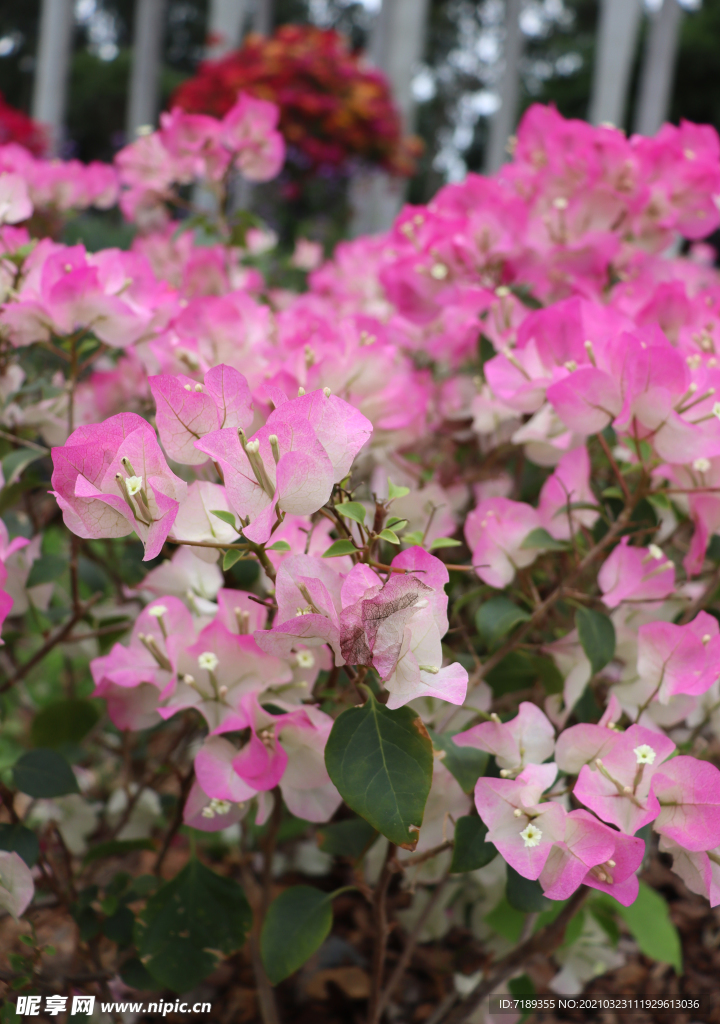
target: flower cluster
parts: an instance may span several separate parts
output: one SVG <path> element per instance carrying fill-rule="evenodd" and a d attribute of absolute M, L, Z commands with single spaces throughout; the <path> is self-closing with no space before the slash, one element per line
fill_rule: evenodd
<path fill-rule="evenodd" d="M 476 864 L 470 883 L 459 869 L 453 904 L 468 909 L 483 884 L 500 899 L 506 864 L 552 899 L 636 900 L 645 852 L 666 854 L 689 889 L 720 905 L 720 631 L 717 601 L 720 517 L 720 280 L 706 236 L 720 225 L 720 145 L 714 130 L 684 123 L 646 139 L 563 119 L 555 110 L 532 107 L 519 128 L 513 161 L 490 180 L 475 176 L 441 190 L 428 206 L 406 208 L 386 235 L 343 243 L 324 265 L 311 241 L 301 243 L 289 264 L 308 281 L 302 292 L 265 280 L 256 257 L 275 243 L 260 224 L 237 234 L 227 197 L 234 168 L 252 180 L 279 173 L 283 152 L 278 108 L 245 94 L 216 117 L 176 109 L 117 157 L 123 205 L 144 227 L 130 252 L 95 252 L 29 236 L 35 184 L 12 168 L 0 175 L 0 416 L 5 509 L 25 494 L 0 534 L 0 611 L 10 663 L 25 671 L 18 625 L 48 621 L 38 653 L 76 640 L 114 725 L 125 733 L 178 736 L 184 823 L 205 832 L 222 832 L 252 811 L 259 825 L 282 807 L 305 822 L 328 822 L 343 803 L 386 837 L 399 871 L 417 865 L 419 882 L 440 885 L 451 865 Z M 218 200 L 196 236 L 193 219 L 169 220 L 196 181 Z M 110 566 L 96 621 L 85 582 Z M 555 984 L 581 986 L 591 972 L 567 961 Z M 66 543 L 66 582 L 47 564 Z M 582 934 L 590 949 L 602 943 L 587 918 Z M 53 174 L 73 178 L 72 165 L 53 164 Z M 83 617 L 94 626 L 78 638 L 72 631 Z"/>
<path fill-rule="evenodd" d="M 350 51 L 346 40 L 333 30 L 298 24 L 281 26 L 270 39 L 251 34 L 241 49 L 219 60 L 202 63 L 196 76 L 180 85 L 172 101 L 191 113 L 224 116 L 241 92 L 273 101 L 280 110 L 280 128 L 290 151 L 306 171 L 324 166 L 343 167 L 353 158 L 375 163 L 397 174 L 412 174 L 419 149 L 419 141 L 401 137 L 401 125 L 384 76 L 363 64 L 358 55 Z"/>
<path fill-rule="evenodd" d="M 115 160 L 122 192 L 120 202 L 122 210 L 128 218 L 151 224 L 161 221 L 165 201 L 175 199 L 173 185 L 185 185 L 200 180 L 217 189 L 232 168 L 248 180 L 256 182 L 270 180 L 278 174 L 284 161 L 285 149 L 282 137 L 277 130 L 278 112 L 275 104 L 240 93 L 221 119 L 199 114 L 188 114 L 178 107 L 161 115 L 161 129 L 157 132 L 141 133 L 139 138 L 118 153 Z"/>

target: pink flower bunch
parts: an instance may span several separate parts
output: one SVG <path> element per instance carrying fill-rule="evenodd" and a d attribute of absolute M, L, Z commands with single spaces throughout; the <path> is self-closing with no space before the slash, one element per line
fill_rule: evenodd
<path fill-rule="evenodd" d="M 515 718 L 504 723 L 496 716 L 455 736 L 455 745 L 475 747 L 493 754 L 502 767 L 501 778 L 479 778 L 475 792 L 476 809 L 488 828 L 487 841 L 493 842 L 506 861 L 525 878 L 538 879 L 550 899 L 566 899 L 581 883 L 608 892 L 626 906 L 635 901 L 638 890 L 636 871 L 644 855 L 645 843 L 634 834 L 650 822 L 670 849 L 680 851 L 682 857 L 704 867 L 720 841 L 720 771 L 712 765 L 686 756 L 673 757 L 676 745 L 664 734 L 634 724 L 622 733 L 606 717 L 599 725 L 579 724 L 563 731 L 555 743 L 554 728 L 540 709 L 523 701 Z M 577 810 L 568 812 L 562 791 L 553 793 L 559 770 L 576 779 L 571 793 L 592 812 Z M 547 761 L 555 752 L 555 762 Z"/>
<path fill-rule="evenodd" d="M 444 667 L 441 640 L 448 628 L 447 609 L 448 600 L 444 588 L 450 577 L 442 562 L 419 547 L 412 547 L 392 559 L 390 576 L 384 583 L 372 568 L 359 562 L 347 575 L 335 573 L 322 559 L 298 555 L 283 561 L 277 576 L 278 615 L 272 629 L 255 633 L 258 644 L 269 653 L 286 657 L 299 643 L 311 647 L 326 644 L 333 649 L 336 665 L 361 665 L 375 669 L 389 695 L 387 706 L 395 709 L 420 696 L 436 697 L 454 704 L 464 703 L 468 680 L 467 671 L 457 662 Z"/>
<path fill-rule="evenodd" d="M 123 211 L 129 219 L 148 218 L 169 199 L 173 198 L 172 185 L 185 185 L 197 180 L 205 181 L 210 186 L 219 184 L 232 167 L 249 181 L 262 182 L 276 177 L 284 163 L 285 143 L 277 128 L 279 110 L 273 103 L 241 94 L 232 108 L 220 119 L 201 114 L 188 114 L 178 107 L 161 115 L 160 131 L 145 133 L 118 153 L 115 159 L 122 191 L 120 201 Z"/>
<path fill-rule="evenodd" d="M 112 720 L 120 729 L 145 729 L 190 707 L 202 714 L 210 733 L 195 757 L 196 781 L 185 806 L 185 822 L 208 832 L 224 828 L 241 818 L 250 799 L 265 794 L 279 784 L 287 806 L 301 818 L 322 821 L 331 816 L 341 799 L 324 770 L 323 751 L 333 720 L 315 707 L 299 704 L 313 684 L 324 661 L 305 648 L 282 660 L 260 650 L 251 634 L 265 623 L 266 612 L 243 592 L 224 589 L 218 592 L 213 621 L 193 615 L 177 597 L 165 596 L 150 602 L 136 620 L 128 646 L 116 643 L 110 653 L 91 662 L 96 696 L 104 697 Z M 248 742 L 239 747 L 224 735 L 248 729 Z"/>
<path fill-rule="evenodd" d="M 78 211 L 92 207 L 99 209 L 109 209 L 117 203 L 119 192 L 117 172 L 113 166 L 96 161 L 86 164 L 76 160 L 66 161 L 43 159 L 35 156 L 24 147 L 15 142 L 0 146 L 0 176 L 11 175 L 21 179 L 25 183 L 28 198 L 32 206 L 21 220 L 29 217 L 33 209 L 45 213 Z"/>
<path fill-rule="evenodd" d="M 175 305 L 174 294 L 153 276 L 145 259 L 138 255 L 111 249 L 89 254 L 82 245 L 68 247 L 44 238 L 23 261 L 22 273 L 13 299 L 0 309 L 0 327 L 13 345 L 19 347 L 63 337 L 93 335 L 106 345 L 115 348 L 125 348 L 153 335 L 165 324 Z"/>

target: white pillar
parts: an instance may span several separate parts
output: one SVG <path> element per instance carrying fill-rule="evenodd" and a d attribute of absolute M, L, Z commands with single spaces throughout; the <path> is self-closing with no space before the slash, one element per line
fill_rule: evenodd
<path fill-rule="evenodd" d="M 490 118 L 488 143 L 485 162 L 485 173 L 495 173 L 508 158 L 507 143 L 516 125 L 518 103 L 520 87 L 520 63 L 523 47 L 523 37 L 520 26 L 521 0 L 505 0 L 505 37 L 503 59 L 503 68 L 499 92 L 501 100 L 499 110 Z"/>
<path fill-rule="evenodd" d="M 57 153 L 63 137 L 63 133 L 72 42 L 73 18 L 73 0 L 42 0 L 39 29 L 39 36 L 32 103 L 32 117 L 47 128 L 52 153 Z"/>
<path fill-rule="evenodd" d="M 401 115 L 402 129 L 405 134 L 413 132 L 415 124 L 415 103 L 412 90 L 413 79 L 424 54 L 429 6 L 429 0 L 383 0 L 372 34 L 369 58 L 388 78 L 395 103 Z M 353 236 L 377 233 L 388 229 L 402 207 L 406 190 L 406 181 L 376 169 L 355 175 L 350 186 L 350 201 L 354 212 L 350 231 Z"/>
<path fill-rule="evenodd" d="M 629 83 L 635 54 L 642 13 L 642 0 L 602 0 L 600 14 L 589 115 L 589 119 L 592 124 L 610 123 L 621 129 L 625 123 Z"/>
<path fill-rule="evenodd" d="M 645 135 L 654 135 L 668 116 L 674 77 L 682 9 L 677 0 L 663 0 L 662 7 L 652 15 L 643 62 L 639 96 L 635 121 L 635 132 Z"/>
<path fill-rule="evenodd" d="M 274 0 L 256 0 L 255 10 L 253 20 L 253 31 L 263 36 L 268 36 L 272 34 L 274 25 Z"/>
<path fill-rule="evenodd" d="M 126 122 L 127 142 L 133 141 L 140 126 L 155 125 L 158 113 L 161 61 L 165 24 L 166 0 L 136 0 L 131 74 Z"/>
<path fill-rule="evenodd" d="M 240 46 L 247 5 L 246 0 L 210 0 L 206 51 L 205 55 L 207 59 L 219 59 Z"/>

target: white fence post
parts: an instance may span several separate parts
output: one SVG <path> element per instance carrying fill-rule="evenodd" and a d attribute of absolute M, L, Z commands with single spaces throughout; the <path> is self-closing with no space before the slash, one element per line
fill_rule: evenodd
<path fill-rule="evenodd" d="M 166 0 L 136 0 L 131 74 L 126 122 L 126 131 L 128 143 L 134 141 L 138 128 L 148 125 L 155 125 L 158 112 L 162 46 L 165 26 Z"/>
<path fill-rule="evenodd" d="M 255 10 L 253 20 L 253 31 L 263 36 L 268 36 L 272 34 L 274 22 L 274 0 L 256 0 Z"/>
<path fill-rule="evenodd" d="M 500 106 L 496 113 L 490 118 L 488 143 L 485 162 L 485 173 L 495 173 L 508 158 L 507 143 L 515 127 L 520 87 L 520 64 L 523 48 L 523 37 L 520 26 L 521 0 L 505 0 L 505 39 L 503 59 L 503 69 L 500 85 Z"/>
<path fill-rule="evenodd" d="M 48 133 L 51 152 L 57 153 L 63 140 L 63 134 L 72 43 L 73 17 L 73 0 L 42 0 L 32 102 L 32 117 L 45 127 Z"/>
<path fill-rule="evenodd" d="M 652 16 L 643 62 L 639 97 L 635 121 L 635 131 L 643 135 L 654 135 L 668 116 L 674 78 L 680 27 L 683 11 L 677 0 L 663 0 L 662 6 Z"/>
<path fill-rule="evenodd" d="M 430 0 L 383 0 L 372 34 L 369 58 L 386 76 L 390 85 L 394 101 L 400 113 L 403 132 L 412 132 L 415 121 L 415 102 L 412 90 L 413 77 L 423 57 Z M 405 181 L 375 169 L 355 174 L 350 185 L 350 198 L 353 214 L 350 232 L 353 237 L 363 234 L 379 233 L 389 228 L 403 204 L 406 190 Z"/>
<path fill-rule="evenodd" d="M 210 0 L 207 39 L 205 55 L 207 59 L 218 59 L 240 47 L 247 6 L 246 0 Z"/>
<path fill-rule="evenodd" d="M 610 123 L 622 129 L 625 122 L 630 76 L 635 55 L 642 14 L 642 0 L 602 0 L 598 31 L 598 40 L 595 59 L 589 117 L 591 124 Z"/>

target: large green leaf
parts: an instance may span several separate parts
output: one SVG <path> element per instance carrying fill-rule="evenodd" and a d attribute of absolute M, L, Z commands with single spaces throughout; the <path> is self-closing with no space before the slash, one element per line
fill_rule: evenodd
<path fill-rule="evenodd" d="M 433 761 L 432 744 L 420 717 L 408 705 L 395 710 L 386 709 L 368 690 L 368 700 L 363 706 L 346 710 L 336 719 L 326 746 L 325 761 L 330 777 L 347 804 L 389 839 L 403 848 L 414 849 L 416 844 L 432 779 Z"/>
<path fill-rule="evenodd" d="M 576 610 L 575 622 L 583 649 L 590 662 L 594 674 L 598 672 L 611 661 L 615 653 L 616 639 L 614 626 L 610 618 L 606 615 L 588 608 L 581 607 Z"/>
<path fill-rule="evenodd" d="M 477 781 L 485 772 L 489 758 L 488 753 L 472 747 L 462 747 L 455 744 L 453 740 L 454 733 L 439 733 L 429 730 L 434 748 L 444 753 L 443 764 L 457 780 L 465 793 L 473 793 Z"/>
<path fill-rule="evenodd" d="M 96 706 L 90 701 L 77 698 L 73 698 L 48 705 L 35 716 L 31 728 L 31 736 L 33 744 L 38 747 L 56 748 L 68 744 L 80 742 L 98 721 L 100 714 Z"/>
<path fill-rule="evenodd" d="M 270 906 L 264 921 L 260 940 L 262 960 L 269 978 L 273 984 L 277 984 L 300 968 L 321 945 L 329 933 L 333 923 L 332 902 L 333 894 L 327 894 L 313 887 L 301 885 L 288 888 L 277 897 Z"/>
<path fill-rule="evenodd" d="M 33 562 L 29 575 L 26 582 L 26 587 L 29 588 L 57 580 L 68 568 L 68 560 L 58 555 L 50 554 L 46 554 Z"/>
<path fill-rule="evenodd" d="M 333 856 L 344 856 L 353 859 L 359 858 L 370 846 L 378 834 L 376 829 L 362 818 L 357 817 L 322 826 L 318 831 L 320 849 Z"/>
<path fill-rule="evenodd" d="M 511 907 L 524 913 L 544 911 L 548 906 L 548 901 L 544 895 L 539 882 L 524 877 L 517 872 L 508 864 L 507 867 L 506 898 Z"/>
<path fill-rule="evenodd" d="M 679 976 L 682 972 L 682 949 L 679 935 L 670 918 L 668 905 L 665 899 L 657 891 L 640 881 L 638 897 L 628 908 L 614 902 L 616 912 L 622 917 L 637 943 L 641 952 L 650 958 L 672 965 Z"/>
<path fill-rule="evenodd" d="M 150 897 L 136 930 L 136 942 L 140 955 L 152 977 L 175 992 L 184 993 L 198 985 L 217 965 L 217 952 L 228 955 L 242 947 L 252 923 L 252 914 L 243 890 L 237 883 L 214 873 L 194 858 L 177 876 Z"/>
<path fill-rule="evenodd" d="M 14 765 L 13 775 L 15 786 L 22 792 L 34 798 L 52 798 L 79 791 L 75 776 L 67 760 L 60 754 L 52 750 L 40 748 L 23 754 Z"/>
<path fill-rule="evenodd" d="M 476 625 L 479 633 L 488 646 L 493 646 L 520 623 L 530 620 L 530 614 L 505 597 L 499 596 L 486 601 L 479 609 L 476 615 Z"/>
<path fill-rule="evenodd" d="M 491 843 L 485 841 L 488 829 L 482 820 L 476 815 L 458 817 L 455 827 L 453 855 L 450 869 L 451 873 L 460 873 L 479 869 L 489 863 L 497 855 L 497 848 Z"/>
<path fill-rule="evenodd" d="M 17 482 L 25 468 L 34 462 L 44 457 L 43 453 L 29 448 L 18 448 L 3 457 L 2 462 L 2 471 L 5 482 L 5 486 L 9 486 Z"/>
<path fill-rule="evenodd" d="M 11 852 L 15 852 L 24 860 L 28 867 L 33 867 L 37 861 L 39 854 L 39 841 L 37 836 L 33 831 L 18 823 L 13 824 L 0 824 L 0 850 Z"/>

